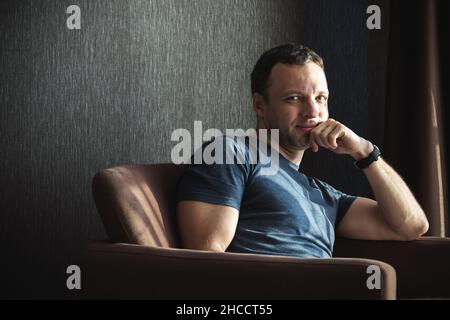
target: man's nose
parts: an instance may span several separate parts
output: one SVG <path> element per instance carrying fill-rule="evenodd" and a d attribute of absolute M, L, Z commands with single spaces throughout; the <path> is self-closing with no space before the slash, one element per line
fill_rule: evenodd
<path fill-rule="evenodd" d="M 314 98 L 308 98 L 305 102 L 302 109 L 302 114 L 304 118 L 314 118 L 319 116 L 319 106 L 317 102 L 316 102 Z"/>

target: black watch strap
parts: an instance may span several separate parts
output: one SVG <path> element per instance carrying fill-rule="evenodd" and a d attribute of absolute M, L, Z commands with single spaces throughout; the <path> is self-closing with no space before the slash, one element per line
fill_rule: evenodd
<path fill-rule="evenodd" d="M 373 151 L 365 158 L 354 162 L 355 166 L 359 168 L 359 169 L 363 169 L 366 168 L 375 161 L 377 161 L 380 155 L 381 155 L 381 151 L 379 149 L 376 145 L 373 145 Z"/>

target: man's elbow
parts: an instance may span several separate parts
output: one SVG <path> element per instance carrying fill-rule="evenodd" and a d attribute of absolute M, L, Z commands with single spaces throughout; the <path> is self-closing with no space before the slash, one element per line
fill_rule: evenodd
<path fill-rule="evenodd" d="M 197 250 L 201 250 L 215 252 L 224 252 L 226 251 L 226 247 L 221 244 L 222 243 L 215 242 L 204 246 Z"/>
<path fill-rule="evenodd" d="M 422 236 L 427 232 L 429 228 L 429 224 L 428 220 L 425 218 L 414 224 L 408 231 L 403 234 L 403 239 L 406 241 L 411 241 L 416 240 Z"/>

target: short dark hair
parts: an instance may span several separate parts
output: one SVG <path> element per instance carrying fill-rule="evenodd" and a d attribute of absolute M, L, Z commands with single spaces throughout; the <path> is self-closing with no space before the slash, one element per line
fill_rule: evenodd
<path fill-rule="evenodd" d="M 251 74 L 251 88 L 252 94 L 257 93 L 262 94 L 266 99 L 268 98 L 266 89 L 270 86 L 269 79 L 271 71 L 274 65 L 278 63 L 293 65 L 303 65 L 309 62 L 313 62 L 320 66 L 324 70 L 324 66 L 323 59 L 316 53 L 308 47 L 295 43 L 290 43 L 281 45 L 264 52 L 258 60 Z"/>

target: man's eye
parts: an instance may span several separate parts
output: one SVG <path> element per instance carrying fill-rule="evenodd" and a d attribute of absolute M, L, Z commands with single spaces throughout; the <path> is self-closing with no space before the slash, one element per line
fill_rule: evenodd
<path fill-rule="evenodd" d="M 326 102 L 328 98 L 326 96 L 320 95 L 322 96 L 317 96 L 319 97 L 315 98 L 321 102 Z"/>
<path fill-rule="evenodd" d="M 294 101 L 300 101 L 301 99 L 301 97 L 299 96 L 292 96 L 287 98 L 289 99 L 287 100 Z"/>

